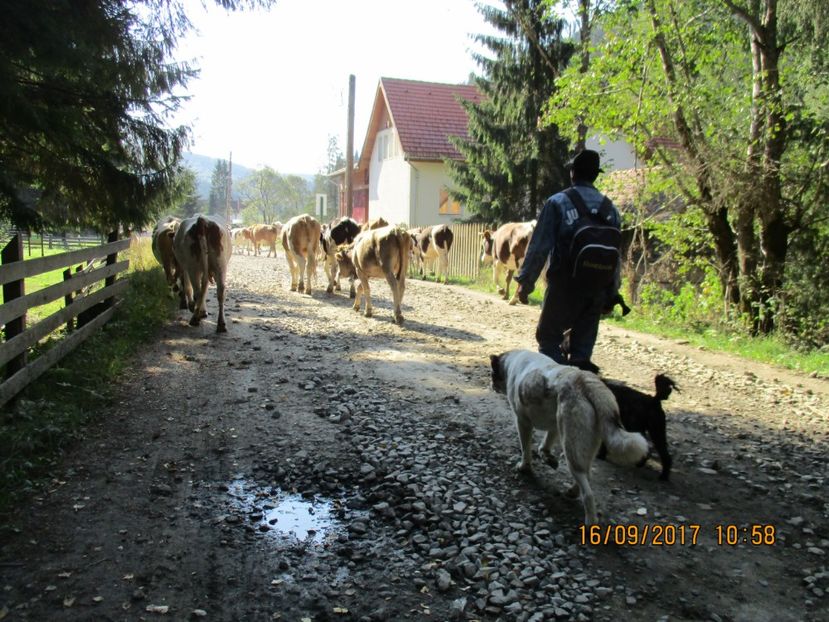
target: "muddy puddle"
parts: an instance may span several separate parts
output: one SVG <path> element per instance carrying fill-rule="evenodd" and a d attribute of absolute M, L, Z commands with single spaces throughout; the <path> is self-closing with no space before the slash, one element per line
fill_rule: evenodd
<path fill-rule="evenodd" d="M 355 512 L 346 510 L 344 498 L 302 495 L 285 491 L 273 486 L 261 486 L 254 482 L 244 479 L 236 479 L 228 484 L 227 490 L 230 506 L 234 511 L 246 516 L 248 523 L 264 535 L 275 540 L 287 540 L 320 545 L 339 539 L 347 536 L 347 521 L 355 516 Z"/>

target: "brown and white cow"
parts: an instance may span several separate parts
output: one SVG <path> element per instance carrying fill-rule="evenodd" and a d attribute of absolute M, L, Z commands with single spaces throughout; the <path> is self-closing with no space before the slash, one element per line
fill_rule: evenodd
<path fill-rule="evenodd" d="M 340 217 L 328 225 L 323 226 L 320 237 L 320 246 L 322 250 L 324 270 L 328 279 L 327 293 L 341 290 L 336 253 L 339 247 L 346 244 L 351 244 L 355 238 L 361 231 L 360 226 L 355 220 L 349 217 Z"/>
<path fill-rule="evenodd" d="M 388 226 L 390 224 L 383 218 L 378 216 L 378 218 L 370 220 L 366 222 L 361 225 L 361 231 L 367 231 L 377 229 Z"/>
<path fill-rule="evenodd" d="M 276 257 L 276 245 L 281 235 L 282 224 L 278 222 L 271 225 L 263 224 L 253 225 L 250 229 L 255 255 L 260 255 L 260 245 L 265 244 L 268 248 L 268 257 Z"/>
<path fill-rule="evenodd" d="M 441 224 L 433 226 L 428 226 L 420 230 L 416 237 L 416 252 L 421 274 L 425 277 L 426 271 L 434 271 L 436 280 L 439 281 L 442 273 L 444 284 L 448 283 L 448 255 L 455 236 L 447 224 Z M 437 270 L 432 269 L 437 259 Z"/>
<path fill-rule="evenodd" d="M 517 296 L 509 297 L 510 283 L 515 272 L 520 268 L 535 226 L 536 220 L 526 222 L 515 222 L 507 223 L 498 228 L 494 233 L 488 230 L 483 232 L 481 263 L 485 265 L 493 264 L 493 278 L 497 289 L 504 300 L 509 300 L 509 305 L 517 304 Z M 499 285 L 500 273 L 505 268 L 507 272 L 504 289 Z"/>
<path fill-rule="evenodd" d="M 234 251 L 240 254 L 244 253 L 246 250 L 249 251 L 250 232 L 248 227 L 238 227 L 231 229 L 231 236 Z"/>
<path fill-rule="evenodd" d="M 305 214 L 289 219 L 282 227 L 282 244 L 285 251 L 291 274 L 291 291 L 299 291 L 311 295 L 312 280 L 316 273 L 316 256 L 320 245 L 321 225 L 316 219 L 309 215 Z"/>
<path fill-rule="evenodd" d="M 227 270 L 232 251 L 232 241 L 230 233 L 223 220 L 219 216 L 198 214 L 183 221 L 175 234 L 173 246 L 176 259 L 181 267 L 183 288 L 189 307 L 193 313 L 189 323 L 193 326 L 198 326 L 201 319 L 207 316 L 206 307 L 207 288 L 210 282 L 216 282 L 218 307 L 217 332 L 226 332 L 224 305 Z"/>
<path fill-rule="evenodd" d="M 152 233 L 152 252 L 164 271 L 166 281 L 172 293 L 179 295 L 181 309 L 187 308 L 187 303 L 181 283 L 181 270 L 174 253 L 173 246 L 174 237 L 181 223 L 181 219 L 173 216 L 167 216 L 157 223 Z"/>
<path fill-rule="evenodd" d="M 370 278 L 385 277 L 392 292 L 394 312 L 394 321 L 398 324 L 402 324 L 404 320 L 401 309 L 412 238 L 404 228 L 389 226 L 383 228 L 366 231 L 357 236 L 351 249 L 339 251 L 337 257 L 340 275 L 346 277 L 356 277 L 361 282 L 357 287 L 353 309 L 359 312 L 361 307 L 361 297 L 365 297 L 365 317 L 371 317 L 373 311 L 369 283 Z"/>

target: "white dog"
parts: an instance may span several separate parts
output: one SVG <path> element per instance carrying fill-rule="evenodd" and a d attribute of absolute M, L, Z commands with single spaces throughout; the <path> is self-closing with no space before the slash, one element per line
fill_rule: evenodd
<path fill-rule="evenodd" d="M 622 426 L 616 401 L 612 393 L 596 375 L 569 366 L 559 365 L 547 356 L 527 350 L 513 350 L 491 358 L 493 390 L 505 394 L 515 415 L 522 455 L 515 468 L 526 473 L 531 470 L 532 436 L 534 428 L 547 431 L 546 437 L 538 449 L 542 456 L 555 468 L 558 462 L 551 451 L 555 439 L 560 438 L 570 471 L 578 486 L 585 511 L 585 524 L 589 525 L 597 523 L 595 503 L 590 483 L 590 467 L 603 441 L 612 460 L 624 464 L 635 464 L 648 455 L 647 441 L 640 434 L 627 432 Z"/>

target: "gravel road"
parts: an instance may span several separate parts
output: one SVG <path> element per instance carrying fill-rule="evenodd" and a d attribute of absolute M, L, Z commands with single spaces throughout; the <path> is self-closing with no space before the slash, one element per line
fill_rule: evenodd
<path fill-rule="evenodd" d="M 180 314 L 136 360 L 117 390 L 117 397 L 44 490 L 8 519 L 0 535 L 0 620 L 522 620 L 829 620 L 829 501 L 828 497 L 829 383 L 603 324 L 595 357 L 604 375 L 652 392 L 654 374 L 667 372 L 682 389 L 665 403 L 674 464 L 671 482 L 660 482 L 657 460 L 637 470 L 596 461 L 592 476 L 602 524 L 611 526 L 611 544 L 584 543 L 581 503 L 565 494 L 571 482 L 564 462 L 556 471 L 537 461 L 534 476 L 517 475 L 518 440 L 505 399 L 489 389 L 488 354 L 531 347 L 538 307 L 510 307 L 496 297 L 409 278 L 402 326 L 394 325 L 387 284 L 373 280 L 375 314 L 370 319 L 353 312 L 347 294 L 325 295 L 322 274 L 312 296 L 288 292 L 285 257 L 275 258 L 233 256 L 227 307 L 229 333 L 217 336 L 213 314 L 197 329 Z"/>

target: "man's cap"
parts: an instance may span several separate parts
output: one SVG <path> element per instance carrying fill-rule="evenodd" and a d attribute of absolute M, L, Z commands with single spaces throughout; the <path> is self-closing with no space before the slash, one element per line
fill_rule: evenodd
<path fill-rule="evenodd" d="M 576 176 L 588 179 L 593 179 L 604 170 L 600 168 L 600 156 L 596 151 L 589 149 L 584 149 L 578 153 L 570 160 L 565 164 L 565 168 L 572 170 Z"/>

